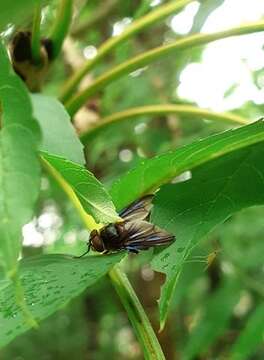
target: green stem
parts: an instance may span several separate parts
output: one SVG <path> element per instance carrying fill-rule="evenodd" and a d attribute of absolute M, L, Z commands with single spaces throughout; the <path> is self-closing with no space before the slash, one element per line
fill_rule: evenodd
<path fill-rule="evenodd" d="M 153 49 L 135 57 L 117 66 L 100 76 L 88 87 L 81 92 L 74 96 L 66 103 L 66 107 L 70 115 L 74 115 L 78 110 L 87 100 L 90 97 L 107 85 L 113 81 L 139 68 L 147 65 L 162 57 L 166 56 L 176 51 L 187 49 L 191 47 L 204 45 L 211 42 L 221 39 L 237 35 L 241 35 L 263 31 L 264 29 L 264 21 L 254 22 L 256 23 L 247 24 L 227 30 L 210 34 L 199 34 L 191 35 L 167 45 L 161 46 Z"/>
<path fill-rule="evenodd" d="M 57 57 L 60 52 L 64 39 L 66 36 L 68 32 L 71 22 L 72 16 L 73 0 L 61 0 L 55 22 L 50 35 L 49 37 L 52 42 L 52 60 L 53 60 Z"/>
<path fill-rule="evenodd" d="M 118 266 L 115 266 L 109 273 L 110 278 L 115 289 L 125 309 L 135 331 L 138 339 L 141 344 L 144 354 L 144 359 L 155 360 L 165 360 L 165 357 L 163 353 L 154 331 L 149 321 L 141 304 L 138 299 L 136 294 L 133 289 L 126 275 L 122 272 Z"/>
<path fill-rule="evenodd" d="M 185 6 L 193 0 L 179 0 L 159 7 L 150 13 L 143 17 L 135 21 L 129 26 L 119 35 L 111 38 L 104 42 L 98 50 L 96 56 L 92 59 L 86 62 L 82 68 L 78 71 L 74 73 L 72 77 L 63 85 L 63 89 L 61 94 L 60 99 L 63 102 L 67 101 L 73 93 L 78 84 L 89 71 L 104 57 L 112 50 L 118 45 L 122 43 L 129 38 L 133 36 L 143 29 L 165 18 L 171 14 L 176 12 L 180 10 Z"/>
<path fill-rule="evenodd" d="M 41 60 L 41 39 L 40 32 L 41 12 L 41 7 L 40 2 L 37 2 L 35 6 L 34 18 L 33 19 L 32 29 L 31 46 L 32 56 L 35 64 L 40 64 Z"/>
<path fill-rule="evenodd" d="M 223 122 L 229 122 L 231 123 L 245 125 L 249 123 L 247 119 L 235 114 L 229 113 L 217 113 L 209 110 L 203 109 L 198 108 L 193 106 L 185 105 L 164 104 L 162 105 L 152 105 L 132 108 L 119 112 L 113 114 L 104 118 L 97 122 L 96 126 L 92 128 L 86 133 L 81 136 L 81 140 L 85 143 L 87 138 L 95 135 L 99 131 L 103 129 L 109 125 L 116 122 L 122 121 L 139 116 L 154 115 L 164 115 L 173 113 L 179 115 L 183 115 L 192 116 L 192 118 L 204 118 L 218 121 Z"/>

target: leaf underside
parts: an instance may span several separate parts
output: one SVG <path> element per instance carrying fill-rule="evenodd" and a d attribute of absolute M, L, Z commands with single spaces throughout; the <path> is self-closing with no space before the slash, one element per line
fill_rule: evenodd
<path fill-rule="evenodd" d="M 94 175 L 82 166 L 71 161 L 65 159 L 61 157 L 46 153 L 42 153 L 44 158 L 60 175 L 72 188 L 86 212 L 94 217 L 95 221 L 105 223 L 110 223 L 118 220 L 118 216 L 116 212 L 110 196 L 104 188 L 102 184 L 96 179 Z"/>

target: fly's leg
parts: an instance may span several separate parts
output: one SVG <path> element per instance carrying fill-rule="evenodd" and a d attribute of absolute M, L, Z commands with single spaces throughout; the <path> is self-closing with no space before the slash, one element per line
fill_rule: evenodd
<path fill-rule="evenodd" d="M 83 254 L 79 256 L 75 256 L 74 258 L 81 258 L 86 255 L 86 254 L 90 252 L 91 246 L 91 242 L 89 239 L 88 245 L 87 243 L 88 247 L 87 251 L 83 253 Z"/>

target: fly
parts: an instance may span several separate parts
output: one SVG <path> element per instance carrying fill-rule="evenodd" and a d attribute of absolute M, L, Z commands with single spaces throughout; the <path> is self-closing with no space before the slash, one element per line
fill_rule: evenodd
<path fill-rule="evenodd" d="M 91 232 L 88 244 L 88 249 L 81 257 L 88 253 L 91 249 L 98 252 L 106 254 L 110 252 L 114 252 L 124 250 L 137 254 L 141 250 L 147 250 L 152 247 L 167 245 L 171 243 L 175 238 L 173 235 L 151 223 L 148 221 L 152 204 L 153 195 L 147 195 L 133 203 L 119 213 L 119 214 L 123 221 L 109 224 L 99 230 L 94 230 Z"/>

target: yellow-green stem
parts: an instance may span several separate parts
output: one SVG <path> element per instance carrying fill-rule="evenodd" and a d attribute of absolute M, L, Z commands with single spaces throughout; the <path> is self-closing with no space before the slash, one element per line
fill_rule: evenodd
<path fill-rule="evenodd" d="M 39 64 L 41 61 L 41 39 L 40 32 L 41 12 L 41 7 L 40 2 L 36 2 L 32 27 L 31 45 L 32 57 L 34 61 L 35 64 Z"/>
<path fill-rule="evenodd" d="M 148 360 L 165 360 L 165 357 L 163 353 L 154 331 L 145 312 L 134 291 L 126 275 L 122 272 L 118 266 L 115 266 L 109 273 L 110 278 L 115 289 L 120 298 L 121 301 L 133 326 L 138 339 L 141 344 L 144 354 L 144 358 Z"/>
<path fill-rule="evenodd" d="M 246 24 L 227 30 L 209 34 L 199 34 L 191 35 L 167 45 L 160 46 L 135 57 L 115 67 L 114 68 L 98 77 L 92 84 L 66 102 L 66 107 L 70 115 L 74 115 L 83 104 L 93 95 L 107 85 L 117 79 L 137 69 L 147 65 L 164 56 L 180 50 L 185 50 L 191 47 L 204 45 L 211 42 L 233 36 L 240 35 L 263 31 L 264 29 L 264 21 Z"/>
<path fill-rule="evenodd" d="M 62 94 L 61 92 L 60 100 L 63 102 L 67 101 L 79 83 L 88 72 L 103 58 L 112 50 L 118 45 L 119 45 L 129 38 L 133 36 L 143 29 L 165 18 L 171 14 L 177 12 L 193 0 L 177 0 L 161 6 L 154 10 L 150 13 L 146 15 L 135 21 L 123 31 L 120 35 L 112 37 L 103 43 L 99 48 L 95 57 L 84 64 L 79 71 L 75 72 L 71 78 L 63 85 Z"/>
<path fill-rule="evenodd" d="M 60 52 L 64 39 L 66 36 L 68 32 L 71 23 L 72 15 L 73 4 L 73 0 L 60 0 L 60 4 L 57 13 L 56 19 L 52 29 L 49 37 L 52 42 L 52 60 L 53 60 L 57 57 Z"/>
<path fill-rule="evenodd" d="M 227 122 L 239 125 L 245 125 L 249 123 L 247 119 L 235 114 L 229 113 L 218 113 L 205 109 L 201 109 L 193 106 L 185 105 L 164 104 L 160 105 L 152 105 L 133 108 L 122 111 L 111 115 L 104 118 L 97 122 L 95 127 L 92 128 L 86 133 L 81 136 L 81 140 L 85 143 L 86 141 L 86 137 L 94 136 L 96 133 L 109 125 L 121 121 L 125 121 L 132 118 L 139 116 L 156 115 L 163 115 L 170 114 L 185 115 L 192 116 L 192 118 L 204 118 L 221 122 Z"/>

